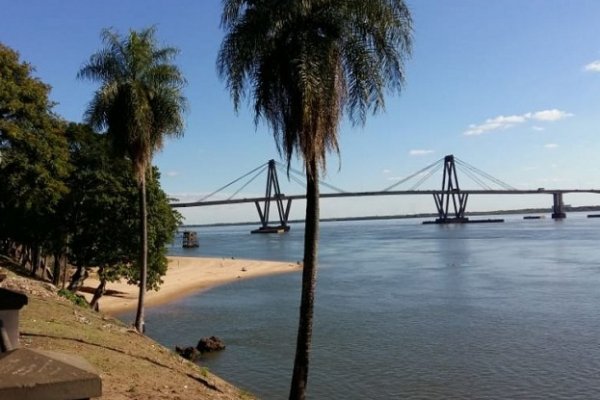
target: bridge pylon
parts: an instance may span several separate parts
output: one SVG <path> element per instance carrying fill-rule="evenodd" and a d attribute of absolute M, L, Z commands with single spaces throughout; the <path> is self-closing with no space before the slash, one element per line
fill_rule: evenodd
<path fill-rule="evenodd" d="M 442 184 L 442 192 L 433 195 L 438 213 L 438 218 L 434 221 L 439 224 L 456 223 L 463 223 L 468 222 L 468 218 L 464 217 L 468 198 L 468 194 L 461 192 L 458 180 L 455 163 L 453 155 L 447 155 L 444 159 L 444 168 Z"/>
<path fill-rule="evenodd" d="M 261 223 L 261 227 L 250 232 L 252 233 L 283 233 L 289 231 L 288 221 L 292 200 L 289 198 L 284 206 L 285 195 L 281 192 L 277 172 L 275 160 L 271 159 L 268 164 L 267 178 L 264 203 L 261 208 L 261 201 L 254 201 L 259 215 Z M 269 225 L 271 202 L 275 202 L 279 219 L 279 225 Z"/>

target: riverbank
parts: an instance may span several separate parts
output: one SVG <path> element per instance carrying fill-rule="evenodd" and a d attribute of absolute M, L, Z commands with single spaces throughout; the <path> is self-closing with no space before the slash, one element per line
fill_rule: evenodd
<path fill-rule="evenodd" d="M 169 267 L 159 290 L 147 292 L 145 304 L 149 306 L 163 304 L 186 296 L 194 292 L 202 291 L 238 280 L 301 271 L 301 266 L 296 263 L 226 258 L 217 258 L 169 256 Z M 139 292 L 137 286 L 128 284 L 124 281 L 108 283 L 106 293 L 100 300 L 99 305 L 102 312 L 112 314 L 135 309 Z M 87 299 L 91 299 L 93 291 L 99 284 L 99 280 L 92 276 L 86 280 L 81 292 Z"/>
<path fill-rule="evenodd" d="M 177 399 L 248 400 L 255 398 L 250 393 L 235 387 L 212 374 L 207 368 L 188 361 L 146 336 L 139 334 L 118 320 L 76 305 L 58 294 L 58 289 L 49 283 L 18 275 L 28 273 L 17 265 L 0 257 L 0 287 L 21 292 L 28 296 L 28 304 L 20 311 L 20 344 L 22 348 L 56 352 L 82 357 L 93 366 L 102 379 L 102 399 L 119 400 L 156 400 Z"/>

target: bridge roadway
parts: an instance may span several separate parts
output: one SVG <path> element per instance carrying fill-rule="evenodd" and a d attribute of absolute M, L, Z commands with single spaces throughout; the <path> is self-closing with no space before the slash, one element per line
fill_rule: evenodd
<path fill-rule="evenodd" d="M 600 189 L 535 189 L 533 190 L 456 190 L 455 194 L 482 195 L 517 195 L 540 194 L 547 194 L 552 195 L 556 194 L 579 193 L 587 193 L 600 194 Z M 320 198 L 333 198 L 356 197 L 406 195 L 437 195 L 448 194 L 448 192 L 443 190 L 405 190 L 403 191 L 368 191 L 356 192 L 324 193 L 320 194 Z M 277 199 L 277 197 L 255 197 L 251 198 L 246 198 L 223 200 L 201 201 L 191 202 L 171 203 L 172 208 L 180 208 L 204 206 L 211 206 L 231 204 L 254 203 Z M 285 200 L 296 200 L 305 199 L 307 195 L 294 195 L 286 196 L 282 194 L 278 199 Z"/>

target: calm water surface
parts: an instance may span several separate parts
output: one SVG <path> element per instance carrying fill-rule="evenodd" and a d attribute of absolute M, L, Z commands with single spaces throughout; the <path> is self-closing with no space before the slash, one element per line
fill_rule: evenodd
<path fill-rule="evenodd" d="M 311 399 L 599 399 L 600 393 L 600 221 L 572 214 L 564 221 L 540 220 L 528 221 L 509 216 L 504 224 L 442 226 L 422 225 L 417 220 L 332 223 L 322 223 L 313 348 L 308 391 Z M 300 273 L 234 283 L 147 311 L 148 334 L 167 346 L 195 344 L 201 336 L 216 335 L 226 340 L 227 350 L 202 360 L 211 371 L 265 399 L 286 399 L 293 361 L 299 302 Z M 249 235 L 250 227 L 208 228 L 199 230 L 201 248 L 189 251 L 173 248 L 173 254 L 199 255 L 296 261 L 302 258 L 302 225 L 297 225 L 286 235 Z"/>

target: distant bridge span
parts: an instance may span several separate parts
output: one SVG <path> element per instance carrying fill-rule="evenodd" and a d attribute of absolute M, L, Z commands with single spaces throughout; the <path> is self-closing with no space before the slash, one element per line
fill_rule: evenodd
<path fill-rule="evenodd" d="M 306 199 L 306 194 L 292 195 L 287 195 L 281 194 L 280 196 L 264 197 L 254 197 L 224 200 L 185 202 L 172 203 L 170 207 L 177 208 L 211 206 L 235 204 L 263 202 L 268 200 L 272 201 L 278 198 L 282 200 L 301 200 Z M 455 191 L 458 193 L 470 195 L 517 195 L 540 194 L 547 194 L 551 195 L 558 194 L 583 193 L 600 194 L 600 189 L 543 189 L 541 190 L 465 190 Z M 441 195 L 446 193 L 446 191 L 440 190 L 406 190 L 402 191 L 368 191 L 333 193 L 321 193 L 319 198 L 369 197 L 382 196 L 413 195 Z"/>
<path fill-rule="evenodd" d="M 433 195 L 438 214 L 437 223 L 456 223 L 469 222 L 465 215 L 468 196 L 473 195 L 552 195 L 553 199 L 552 218 L 561 219 L 566 217 L 562 195 L 574 193 L 600 194 L 600 189 L 547 189 L 543 188 L 519 190 L 460 160 L 456 159 L 457 164 L 461 165 L 461 172 L 485 189 L 462 190 L 459 185 L 454 155 L 448 155 L 443 158 L 387 188 L 380 191 L 367 191 L 345 192 L 326 184 L 324 184 L 340 192 L 336 193 L 321 193 L 319 198 L 339 198 L 416 195 Z M 261 227 L 253 232 L 284 232 L 289 230 L 288 222 L 292 201 L 306 199 L 306 194 L 292 195 L 286 195 L 281 192 L 277 175 L 276 162 L 272 160 L 217 190 L 203 199 L 192 202 L 174 202 L 170 204 L 174 208 L 201 207 L 233 204 L 254 203 L 258 212 L 261 222 Z M 265 196 L 222 200 L 208 200 L 208 198 L 251 174 L 255 174 L 242 188 L 259 176 L 267 168 L 267 182 Z M 443 167 L 442 189 L 438 190 L 419 190 L 413 189 L 421 184 Z M 274 201 L 276 206 L 279 218 L 279 226 L 269 226 L 270 205 Z M 420 180 L 410 190 L 393 190 L 396 186 L 416 177 Z M 503 189 L 495 189 L 489 186 L 490 182 L 494 185 L 499 186 Z"/>

